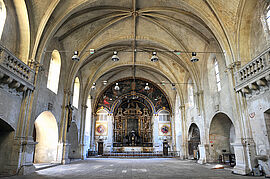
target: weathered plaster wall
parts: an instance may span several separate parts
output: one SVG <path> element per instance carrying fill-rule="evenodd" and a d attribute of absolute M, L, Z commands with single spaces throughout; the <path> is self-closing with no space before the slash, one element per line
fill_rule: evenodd
<path fill-rule="evenodd" d="M 257 155 L 268 155 L 270 151 L 269 139 L 268 135 L 269 129 L 267 131 L 265 113 L 269 108 L 270 110 L 270 92 L 268 91 L 264 92 L 263 89 L 260 94 L 255 94 L 251 97 L 247 99 L 247 107 L 250 123 L 250 124 L 252 131 L 252 135 L 254 139 L 256 146 L 256 151 Z"/>
<path fill-rule="evenodd" d="M 19 117 L 21 104 L 22 98 L 22 94 L 13 89 L 9 89 L 7 85 L 0 84 L 0 118 L 7 122 L 9 124 L 15 129 L 17 129 L 17 124 Z"/>
<path fill-rule="evenodd" d="M 266 14 L 267 6 L 265 1 L 259 0 L 256 6 L 256 10 L 254 16 L 253 14 L 253 19 L 251 19 L 250 23 L 251 27 L 250 38 L 251 58 L 253 59 L 269 47 L 270 41 L 270 31 L 268 25 L 266 21 Z"/>

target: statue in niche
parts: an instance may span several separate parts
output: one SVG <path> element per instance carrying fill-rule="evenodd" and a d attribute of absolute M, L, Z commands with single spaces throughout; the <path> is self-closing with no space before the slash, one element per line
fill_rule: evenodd
<path fill-rule="evenodd" d="M 71 125 L 72 119 L 73 115 L 72 117 L 73 113 L 73 108 L 71 103 L 69 103 L 66 107 L 68 111 L 68 115 L 67 126 L 67 132 L 69 132 L 69 129 Z"/>

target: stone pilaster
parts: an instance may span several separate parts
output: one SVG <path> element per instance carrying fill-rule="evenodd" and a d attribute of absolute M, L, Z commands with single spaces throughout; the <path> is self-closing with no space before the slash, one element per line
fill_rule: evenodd
<path fill-rule="evenodd" d="M 199 148 L 200 156 L 200 160 L 199 158 L 198 163 L 203 164 L 208 162 L 209 152 L 209 145 L 207 144 L 202 144 L 198 146 Z"/>

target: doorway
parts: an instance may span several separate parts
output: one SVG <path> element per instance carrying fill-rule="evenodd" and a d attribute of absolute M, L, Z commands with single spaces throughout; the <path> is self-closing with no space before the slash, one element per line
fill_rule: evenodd
<path fill-rule="evenodd" d="M 188 138 L 188 149 L 189 157 L 190 159 L 194 159 L 198 160 L 199 158 L 199 150 L 198 146 L 200 143 L 200 131 L 198 127 L 195 123 L 192 123 L 189 129 Z"/>

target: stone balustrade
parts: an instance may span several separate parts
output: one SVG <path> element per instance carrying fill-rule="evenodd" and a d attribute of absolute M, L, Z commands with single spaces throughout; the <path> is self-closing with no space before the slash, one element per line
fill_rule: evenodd
<path fill-rule="evenodd" d="M 240 90 L 245 93 L 251 93 L 252 90 L 258 90 L 260 86 L 267 86 L 267 82 L 268 84 L 270 80 L 270 48 L 266 50 L 247 64 L 242 67 L 236 72 L 235 76 L 236 84 L 235 89 L 236 91 L 240 91 Z"/>
<path fill-rule="evenodd" d="M 0 43 L 0 83 L 8 84 L 9 87 L 15 89 L 20 92 L 26 91 L 28 89 L 33 90 L 34 88 L 34 79 L 35 71 L 15 56 L 6 48 L 2 45 Z"/>

